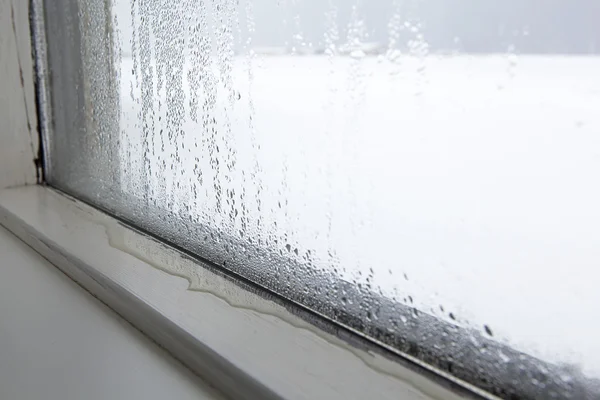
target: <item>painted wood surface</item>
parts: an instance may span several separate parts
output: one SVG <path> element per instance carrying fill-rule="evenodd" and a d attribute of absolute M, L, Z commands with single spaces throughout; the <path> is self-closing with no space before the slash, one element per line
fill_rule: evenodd
<path fill-rule="evenodd" d="M 0 0 L 0 189 L 8 187 L 30 184 L 35 184 L 37 180 L 35 161 L 38 155 L 38 142 L 37 123 L 34 90 L 34 67 L 31 48 L 28 1 L 14 0 Z"/>

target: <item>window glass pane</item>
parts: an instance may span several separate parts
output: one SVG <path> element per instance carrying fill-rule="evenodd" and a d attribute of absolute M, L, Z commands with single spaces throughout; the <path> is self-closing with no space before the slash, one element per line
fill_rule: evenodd
<path fill-rule="evenodd" d="M 177 245 L 326 316 L 490 390 L 496 385 L 532 393 L 560 393 L 591 390 L 581 383 L 600 376 L 599 272 L 600 258 L 600 36 L 600 3 L 595 1 L 489 0 L 298 0 L 262 1 L 142 0 L 70 1 L 64 8 L 47 1 L 49 57 L 54 128 L 49 157 L 49 181 L 57 187 L 89 201 Z"/>

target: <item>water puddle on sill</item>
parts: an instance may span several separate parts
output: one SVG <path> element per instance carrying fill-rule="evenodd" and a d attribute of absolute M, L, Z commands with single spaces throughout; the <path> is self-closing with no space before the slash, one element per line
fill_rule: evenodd
<path fill-rule="evenodd" d="M 126 253 L 153 268 L 170 275 L 185 279 L 188 283 L 187 290 L 211 295 L 234 308 L 250 312 L 260 317 L 269 316 L 298 329 L 305 331 L 344 351 L 348 351 L 375 372 L 396 380 L 410 387 L 416 394 L 426 398 L 439 399 L 447 399 L 451 391 L 432 382 L 427 378 L 378 354 L 356 348 L 335 336 L 324 332 L 315 326 L 292 314 L 283 307 L 237 286 L 237 285 L 199 265 L 199 261 L 191 260 L 176 250 L 150 237 L 123 226 L 109 216 L 99 215 L 87 210 L 87 205 L 80 206 L 77 202 L 70 203 L 79 215 L 91 222 L 102 226 L 110 246 L 118 251 Z M 404 355 L 407 359 L 452 381 L 458 382 L 455 378 L 444 372 L 435 370 L 412 356 Z M 465 383 L 458 383 L 485 397 L 493 397 Z M 463 397 L 453 393 L 456 399 Z"/>

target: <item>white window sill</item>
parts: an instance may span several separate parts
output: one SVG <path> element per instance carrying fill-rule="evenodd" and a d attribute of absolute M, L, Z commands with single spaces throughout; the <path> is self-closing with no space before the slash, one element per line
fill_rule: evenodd
<path fill-rule="evenodd" d="M 334 335 L 322 331 L 276 302 L 227 278 L 154 239 L 126 227 L 116 220 L 82 203 L 43 186 L 28 186 L 3 190 L 0 194 L 0 222 L 91 293 L 157 342 L 190 368 L 229 396 L 239 398 L 260 398 L 397 399 L 458 399 L 482 393 L 448 377 L 431 380 L 435 375 L 414 360 L 397 362 L 365 348 L 356 347 Z"/>
<path fill-rule="evenodd" d="M 148 399 L 205 400 L 222 398 L 215 391 L 160 348 L 63 274 L 51 264 L 5 229 L 0 226 L 0 399 L 55 400 Z"/>

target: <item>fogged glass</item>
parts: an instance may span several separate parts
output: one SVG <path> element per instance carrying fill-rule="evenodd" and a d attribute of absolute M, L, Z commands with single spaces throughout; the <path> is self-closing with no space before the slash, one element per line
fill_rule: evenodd
<path fill-rule="evenodd" d="M 468 346 L 473 357 L 486 357 L 484 342 L 505 345 L 518 353 L 495 350 L 486 355 L 517 375 L 521 352 L 554 365 L 569 365 L 563 383 L 571 384 L 572 376 L 600 377 L 600 274 L 600 57 L 600 3 L 595 1 L 293 0 L 70 1 L 70 12 L 50 4 L 61 23 L 49 23 L 49 67 L 55 71 L 53 101 L 55 125 L 50 150 L 50 182 L 188 250 L 326 316 L 409 353 L 402 337 L 421 346 L 438 339 L 430 354 L 447 354 L 455 343 L 439 342 L 438 326 L 465 328 L 456 357 Z M 79 66 L 63 55 L 65 47 L 82 60 Z"/>

